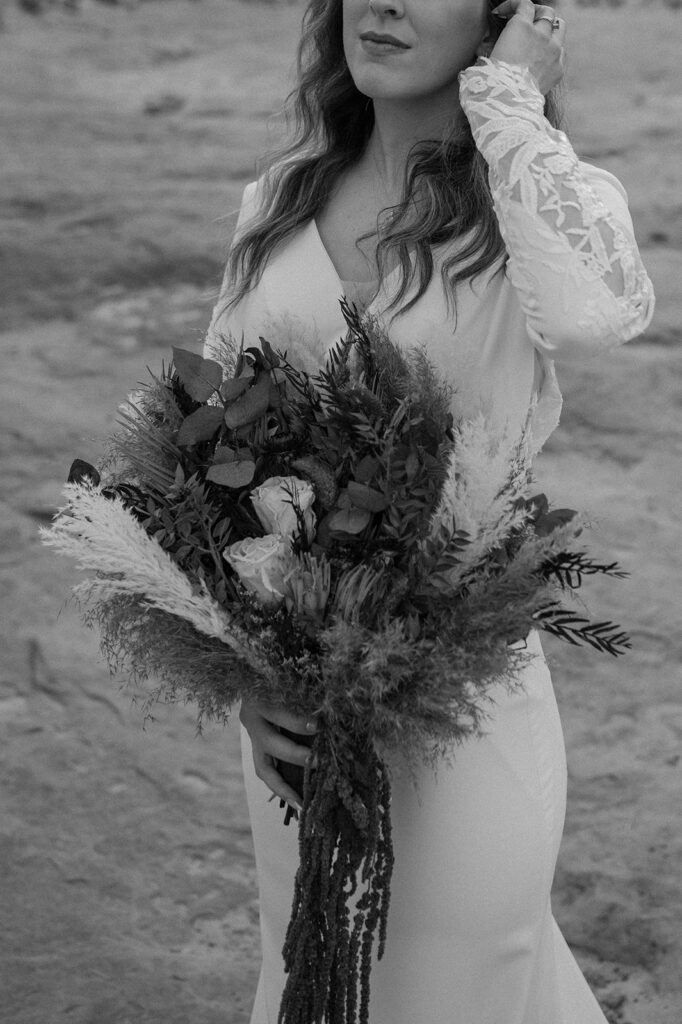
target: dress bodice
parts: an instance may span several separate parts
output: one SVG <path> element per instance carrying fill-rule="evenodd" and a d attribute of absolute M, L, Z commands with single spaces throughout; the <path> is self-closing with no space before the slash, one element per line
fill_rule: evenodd
<path fill-rule="evenodd" d="M 564 134 L 552 128 L 542 114 L 543 98 L 527 68 L 484 59 L 460 74 L 460 97 L 477 145 L 490 165 L 491 193 L 507 252 L 487 269 L 457 285 L 454 305 L 441 282 L 442 261 L 467 243 L 468 235 L 433 250 L 434 273 L 426 291 L 410 310 L 396 314 L 390 309 L 399 271 L 390 272 L 378 286 L 351 284 L 357 297 L 384 323 L 392 339 L 401 346 L 422 346 L 431 362 L 452 385 L 454 418 L 484 414 L 494 426 L 518 433 L 531 415 L 533 450 L 539 450 L 558 423 L 562 401 L 553 364 L 596 355 L 643 332 L 654 314 L 653 286 L 641 262 L 622 184 L 607 171 L 578 160 Z M 271 255 L 257 285 L 225 314 L 225 300 L 219 302 L 205 342 L 207 351 L 214 351 L 218 335 L 230 332 L 254 345 L 261 334 L 309 372 L 315 372 L 346 329 L 339 303 L 350 283 L 341 281 L 313 220 L 306 221 Z M 241 231 L 258 209 L 259 189 L 255 182 L 245 190 L 237 231 Z"/>
<path fill-rule="evenodd" d="M 360 312 L 365 312 L 369 306 L 378 289 L 378 279 L 371 281 L 359 281 L 339 280 L 345 297 L 350 303 L 354 303 Z"/>

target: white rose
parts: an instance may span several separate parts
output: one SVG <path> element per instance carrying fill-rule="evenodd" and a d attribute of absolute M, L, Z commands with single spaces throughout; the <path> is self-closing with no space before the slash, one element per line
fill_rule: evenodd
<path fill-rule="evenodd" d="M 223 555 L 238 575 L 244 587 L 265 605 L 279 605 L 283 600 L 287 591 L 284 580 L 293 567 L 294 557 L 288 540 L 271 534 L 260 538 L 245 538 L 231 545 L 224 550 Z"/>
<path fill-rule="evenodd" d="M 268 479 L 261 485 L 251 491 L 251 498 L 254 509 L 264 529 L 270 534 L 276 534 L 289 539 L 299 532 L 296 512 L 292 501 L 303 512 L 308 542 L 313 540 L 315 532 L 316 518 L 312 508 L 315 498 L 315 491 L 309 482 L 290 476 L 286 477 L 276 476 Z"/>

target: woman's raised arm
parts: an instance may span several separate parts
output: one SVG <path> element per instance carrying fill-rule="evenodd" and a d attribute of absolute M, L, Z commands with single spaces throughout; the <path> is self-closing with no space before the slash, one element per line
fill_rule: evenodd
<path fill-rule="evenodd" d="M 580 162 L 564 133 L 553 128 L 544 116 L 544 98 L 527 66 L 484 57 L 460 74 L 460 103 L 469 121 L 476 145 L 489 165 L 489 179 L 500 230 L 509 254 L 507 274 L 519 295 L 532 342 L 552 359 L 569 360 L 597 354 L 640 335 L 651 322 L 655 302 L 653 288 L 640 257 L 623 187 L 610 173 Z"/>

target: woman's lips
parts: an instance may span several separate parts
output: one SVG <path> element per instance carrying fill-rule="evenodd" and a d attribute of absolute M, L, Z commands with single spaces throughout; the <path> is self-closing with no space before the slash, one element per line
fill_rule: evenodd
<path fill-rule="evenodd" d="M 373 52 L 385 52 L 395 50 L 406 50 L 410 48 L 409 45 L 390 35 L 371 32 L 361 34 L 360 38 L 365 48 Z"/>

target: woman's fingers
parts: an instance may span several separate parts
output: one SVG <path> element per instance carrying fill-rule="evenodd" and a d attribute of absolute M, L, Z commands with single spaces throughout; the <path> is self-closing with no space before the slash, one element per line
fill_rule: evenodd
<path fill-rule="evenodd" d="M 300 744 L 282 734 L 277 725 L 263 715 L 261 705 L 241 705 L 240 720 L 249 734 L 254 750 L 261 751 L 272 759 L 283 761 L 302 766 L 307 764 L 311 755 L 310 748 Z M 302 732 L 302 729 L 294 729 L 293 732 Z"/>
<path fill-rule="evenodd" d="M 300 810 L 302 809 L 300 797 L 284 780 L 277 770 L 272 757 L 254 749 L 254 766 L 257 777 L 262 780 L 276 796 Z"/>
<path fill-rule="evenodd" d="M 243 714 L 250 715 L 258 715 L 274 725 L 283 727 L 292 732 L 308 735 L 314 735 L 317 731 L 317 725 L 313 716 L 307 718 L 294 715 L 281 708 L 258 703 L 243 701 L 241 706 L 240 719 L 245 724 Z"/>
<path fill-rule="evenodd" d="M 493 9 L 492 13 L 507 20 L 513 16 L 533 24 L 537 24 L 537 29 L 545 31 L 548 35 L 557 34 L 565 30 L 565 22 L 561 19 L 561 27 L 556 29 L 552 28 L 552 23 L 556 18 L 556 8 L 550 5 L 538 5 L 529 0 L 505 0 L 502 4 Z M 541 18 L 541 14 L 546 16 Z"/>
<path fill-rule="evenodd" d="M 311 748 L 299 744 L 280 733 L 274 726 L 269 729 L 263 729 L 261 740 L 267 753 L 279 760 L 302 766 L 306 765 L 311 757 Z"/>
<path fill-rule="evenodd" d="M 490 53 L 491 58 L 509 63 L 527 67 L 542 94 L 546 95 L 561 79 L 564 73 L 564 50 L 565 26 L 562 19 L 557 19 L 552 5 L 534 5 L 531 0 L 505 0 L 496 10 L 507 22 Z M 552 27 L 556 19 L 560 23 L 557 28 Z"/>
<path fill-rule="evenodd" d="M 300 796 L 287 783 L 278 770 L 278 762 L 285 762 L 303 767 L 310 762 L 312 756 L 310 748 L 297 743 L 280 732 L 280 726 L 296 733 L 311 735 L 317 731 L 314 721 L 295 716 L 279 708 L 243 701 L 240 711 L 240 720 L 250 737 L 256 774 L 276 796 L 300 809 Z"/>
<path fill-rule="evenodd" d="M 532 23 L 536 15 L 536 5 L 530 0 L 505 0 L 500 5 L 493 9 L 492 13 L 503 18 L 509 18 L 514 15 L 522 19 Z"/>

